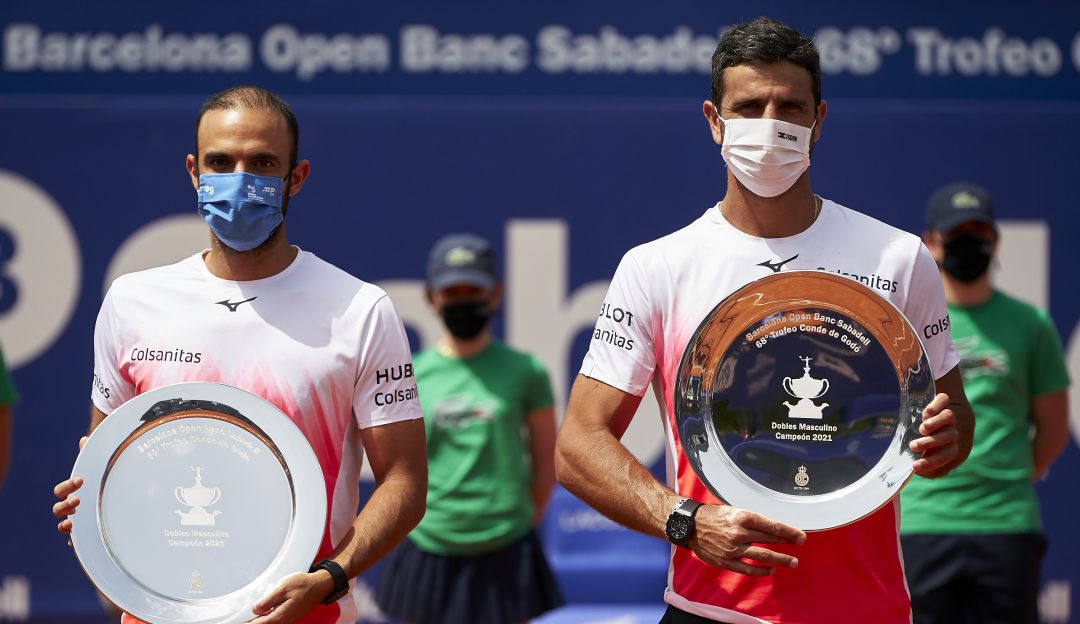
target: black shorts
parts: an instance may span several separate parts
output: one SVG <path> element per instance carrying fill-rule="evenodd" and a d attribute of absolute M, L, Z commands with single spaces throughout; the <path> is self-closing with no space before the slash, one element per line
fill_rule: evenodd
<path fill-rule="evenodd" d="M 1047 543 L 1043 535 L 1035 533 L 984 535 L 906 535 L 901 538 L 907 579 L 911 595 L 914 624 L 948 623 L 953 624 L 1038 624 L 1037 604 L 1041 563 Z"/>
<path fill-rule="evenodd" d="M 513 624 L 527 621 L 564 604 L 560 590 L 550 569 L 535 531 L 531 531 L 520 539 L 496 551 L 474 556 L 443 556 L 422 551 L 408 538 L 385 558 L 378 584 L 376 599 L 381 609 L 392 617 L 415 624 Z"/>
<path fill-rule="evenodd" d="M 718 621 L 713 620 L 683 611 L 669 605 L 666 610 L 659 624 L 718 624 Z"/>

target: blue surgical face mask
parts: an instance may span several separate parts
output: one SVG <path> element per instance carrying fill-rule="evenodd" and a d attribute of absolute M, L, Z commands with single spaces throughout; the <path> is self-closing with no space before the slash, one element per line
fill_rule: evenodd
<path fill-rule="evenodd" d="M 282 208 L 284 191 L 284 180 L 275 177 L 259 176 L 243 172 L 203 174 L 199 176 L 198 201 L 198 210 L 220 242 L 232 249 L 240 252 L 249 251 L 264 243 L 283 220 Z"/>

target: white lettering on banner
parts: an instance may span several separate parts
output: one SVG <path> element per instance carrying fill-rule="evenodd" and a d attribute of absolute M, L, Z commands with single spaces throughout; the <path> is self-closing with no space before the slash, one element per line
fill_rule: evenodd
<path fill-rule="evenodd" d="M 0 583 L 0 621 L 23 622 L 29 621 L 31 613 L 31 584 L 29 578 L 25 576 L 5 576 Z"/>
<path fill-rule="evenodd" d="M 267 28 L 258 39 L 261 65 L 273 73 L 291 73 L 300 81 L 309 82 L 326 73 L 462 73 L 517 74 L 531 69 L 550 74 L 710 74 L 711 56 L 724 27 L 716 34 L 702 34 L 683 24 L 667 32 L 626 34 L 611 24 L 602 25 L 594 32 L 577 32 L 562 24 L 546 24 L 534 33 L 443 33 L 431 24 L 403 24 L 396 42 L 387 33 L 301 33 L 292 24 L 280 23 Z M 255 69 L 253 36 L 245 33 L 166 33 L 159 23 L 148 24 L 142 32 L 44 32 L 38 24 L 22 22 L 4 26 L 2 70 L 10 72 L 247 72 Z M 844 29 L 824 24 L 814 35 L 823 73 L 867 76 L 880 72 L 888 58 L 902 51 L 905 41 L 913 48 L 914 70 L 918 76 L 1059 76 L 1070 43 L 1041 36 L 1025 39 L 1008 35 L 1001 26 L 988 26 L 980 36 L 946 34 L 932 26 L 909 27 L 904 36 L 891 26 L 856 26 Z M 1071 61 L 1080 71 L 1080 36 L 1078 32 L 1071 41 Z M 394 66 L 395 43 L 399 61 Z"/>
<path fill-rule="evenodd" d="M 814 43 L 819 52 L 822 72 L 828 74 L 837 74 L 848 72 L 857 75 L 867 75 L 875 73 L 880 69 L 883 55 L 895 54 L 901 47 L 901 36 L 892 28 L 884 27 L 876 30 L 864 27 L 855 27 L 846 32 L 834 27 L 825 27 L 818 30 L 814 37 Z"/>
<path fill-rule="evenodd" d="M 1074 66 L 1077 71 L 1080 71 L 1080 31 L 1074 37 L 1072 44 L 1072 58 Z"/>
<path fill-rule="evenodd" d="M 577 332 L 594 327 L 598 308 L 602 310 L 608 282 L 599 280 L 581 286 L 567 299 L 567 223 L 557 220 L 510 220 L 506 230 L 508 290 L 506 306 L 508 342 L 536 354 L 547 367 L 558 397 L 567 397 L 566 381 L 579 363 L 569 361 L 570 349 Z M 1049 231 L 1044 222 L 1002 220 L 998 223 L 1002 233 L 1000 270 L 994 280 L 1006 291 L 1043 308 L 1048 305 Z M 105 289 L 118 274 L 173 262 L 206 246 L 205 226 L 196 214 L 163 218 L 141 228 L 123 243 L 109 266 Z M 423 280 L 390 280 L 378 283 L 389 295 L 405 324 L 418 333 L 421 346 L 433 344 L 441 333 L 440 321 L 431 312 L 425 296 Z M 644 464 L 653 464 L 663 451 L 662 423 L 655 400 L 644 399 L 623 440 Z M 1080 324 L 1073 332 L 1067 356 L 1071 377 L 1080 380 Z M 1071 394 L 1073 438 L 1080 444 L 1080 384 L 1073 384 Z M 44 332 L 40 326 L 30 326 L 12 336 L 37 338 Z M 62 249 L 77 250 L 73 239 L 69 246 L 53 246 L 59 255 Z M 19 219 L 28 219 L 39 211 L 19 213 Z M 19 222 L 18 233 L 31 225 Z M 74 283 L 70 290 L 72 301 L 77 293 Z M 38 280 L 32 283 L 42 287 L 50 282 Z M 0 314 L 0 331 L 7 318 Z M 0 267 L 0 276 L 10 269 Z M 372 478 L 365 465 L 365 477 Z M 77 254 L 72 262 L 77 269 Z"/>
<path fill-rule="evenodd" d="M 1045 624 L 1068 624 L 1071 620 L 1071 583 L 1067 580 L 1050 580 L 1043 585 L 1038 598 L 1039 621 Z"/>
<path fill-rule="evenodd" d="M 319 33 L 300 33 L 289 24 L 278 24 L 268 29 L 261 38 L 260 53 L 263 64 L 270 70 L 281 73 L 294 72 L 301 81 L 310 81 L 319 73 L 329 70 L 337 73 L 360 72 L 387 72 L 391 65 L 391 41 L 383 34 L 369 34 L 357 35 L 342 33 L 330 36 Z"/>
<path fill-rule="evenodd" d="M 581 331 L 592 329 L 609 286 L 609 280 L 598 280 L 580 286 L 568 297 L 568 226 L 563 220 L 510 220 L 506 225 L 508 342 L 537 355 L 549 370 L 556 396 L 563 400 L 568 396 L 566 380 L 580 368 L 581 360 L 570 362 L 570 352 L 574 339 Z M 647 467 L 656 462 L 663 453 L 665 438 L 659 408 L 653 397 L 644 397 L 622 440 L 627 447 Z"/>
<path fill-rule="evenodd" d="M 179 261 L 209 246 L 209 237 L 206 222 L 193 211 L 189 214 L 175 215 L 159 218 L 139 228 L 122 243 L 114 254 L 106 270 L 102 297 L 114 280 L 121 275 L 151 268 Z"/>
<path fill-rule="evenodd" d="M 442 34 L 436 28 L 426 25 L 410 25 L 402 28 L 400 40 L 401 69 L 406 72 L 418 73 L 434 71 L 448 73 L 492 72 L 518 73 L 524 71 L 529 66 L 529 42 L 523 37 L 514 33 L 500 36 L 488 34 Z"/>
<path fill-rule="evenodd" d="M 1035 38 L 1029 43 L 1019 38 L 1006 37 L 1001 28 L 987 28 L 981 40 L 971 37 L 948 38 L 935 28 L 912 28 L 907 31 L 908 40 L 915 46 L 916 71 L 921 75 L 949 75 L 956 73 L 965 76 L 987 75 L 992 76 L 1003 74 L 1016 77 L 1025 76 L 1032 73 L 1044 77 L 1056 75 L 1061 67 L 1062 57 L 1060 49 L 1052 40 L 1044 37 Z"/>
<path fill-rule="evenodd" d="M 620 531 L 620 526 L 590 507 L 583 507 L 576 509 L 563 509 L 558 512 L 557 520 L 560 530 L 564 533 L 571 533 L 589 531 Z"/>
<path fill-rule="evenodd" d="M 220 71 L 235 72 L 248 71 L 252 65 L 251 43 L 247 36 L 239 33 L 221 34 L 200 34 L 164 33 L 160 25 L 151 23 L 142 33 L 134 32 L 117 35 L 113 33 L 83 33 L 43 32 L 36 24 L 14 23 L 7 26 L 4 32 L 4 70 L 16 72 L 38 71 L 51 72 L 75 72 L 87 69 L 97 72 L 120 71 L 124 72 L 157 71 L 177 72 Z"/>
<path fill-rule="evenodd" d="M 537 37 L 538 51 L 537 65 L 543 71 L 553 73 L 571 72 L 580 73 L 700 73 L 707 74 L 711 72 L 711 58 L 719 37 L 696 35 L 689 27 L 679 26 L 670 35 L 645 34 L 627 37 L 611 25 L 602 26 L 597 34 L 576 34 L 564 25 L 549 25 L 540 30 Z"/>
<path fill-rule="evenodd" d="M 74 311 L 81 285 L 81 256 L 78 241 L 64 211 L 48 193 L 29 180 L 8 171 L 0 170 L 0 230 L 0 334 L 3 338 L 4 355 L 9 369 L 15 369 L 47 351 L 66 328 Z"/>

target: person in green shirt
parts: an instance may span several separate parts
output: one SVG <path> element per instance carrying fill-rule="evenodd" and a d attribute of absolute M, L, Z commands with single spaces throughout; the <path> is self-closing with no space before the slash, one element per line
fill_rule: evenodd
<path fill-rule="evenodd" d="M 556 429 L 553 394 L 547 373 L 536 357 L 510 348 L 492 336 L 488 324 L 502 297 L 490 243 L 472 234 L 453 234 L 440 239 L 429 254 L 426 292 L 433 311 L 443 320 L 444 331 L 437 344 L 414 357 L 415 374 L 425 421 L 429 472 L 426 514 L 420 523 L 384 562 L 376 597 L 384 612 L 411 624 L 444 623 L 512 624 L 525 621 L 564 604 L 535 530 L 554 487 L 554 446 Z"/>
<path fill-rule="evenodd" d="M 1041 561 L 1046 548 L 1033 482 L 1042 477 L 1068 444 L 1068 375 L 1055 327 L 1045 312 L 995 289 L 988 270 L 999 242 L 990 195 L 981 187 L 963 182 L 941 188 L 929 199 L 924 241 L 940 266 L 950 318 L 949 330 L 959 353 L 965 391 L 975 412 L 976 426 L 973 448 L 968 459 L 948 476 L 932 480 L 915 477 L 901 493 L 901 537 L 915 623 L 922 624 L 969 622 L 1021 624 L 1038 622 L 1037 599 Z"/>
<path fill-rule="evenodd" d="M 18 395 L 13 382 L 6 368 L 2 351 L 0 351 L 0 488 L 4 483 L 11 456 L 11 440 L 12 436 L 11 411 L 11 406 L 18 401 Z"/>

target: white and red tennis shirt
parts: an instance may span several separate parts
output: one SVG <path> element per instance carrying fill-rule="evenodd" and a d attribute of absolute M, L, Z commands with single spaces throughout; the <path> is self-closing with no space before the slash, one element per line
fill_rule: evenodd
<path fill-rule="evenodd" d="M 947 329 L 947 311 L 937 266 L 919 238 L 826 199 L 817 220 L 805 231 L 787 238 L 764 239 L 741 232 L 726 221 L 717 205 L 682 230 L 628 251 L 615 274 L 580 373 L 631 394 L 642 396 L 651 382 L 661 408 L 667 439 L 667 485 L 683 496 L 710 503 L 719 503 L 698 479 L 683 453 L 673 418 L 674 384 L 683 351 L 700 323 L 721 300 L 750 281 L 788 270 L 823 270 L 857 280 L 896 304 L 923 338 L 934 376 L 939 378 L 959 363 Z M 809 534 L 805 545 L 774 548 L 797 556 L 800 563 L 797 569 L 778 569 L 768 577 L 749 577 L 709 566 L 687 549 L 672 547 L 665 601 L 675 607 L 708 618 L 739 624 L 822 624 L 839 622 L 910 623 L 910 608 L 898 536 L 899 498 L 869 516 L 846 527 Z"/>
<path fill-rule="evenodd" d="M 200 253 L 172 265 L 125 275 L 114 281 L 103 302 L 95 327 L 92 401 L 105 415 L 136 395 L 161 386 L 188 381 L 220 382 L 257 394 L 287 414 L 303 432 L 322 466 L 328 500 L 328 520 L 318 558 L 326 556 L 348 531 L 356 517 L 359 500 L 358 486 L 364 453 L 358 429 L 422 417 L 411 362 L 410 348 L 401 320 L 385 292 L 302 250 L 284 271 L 265 279 L 239 282 L 220 279 L 210 273 Z M 349 594 L 333 606 L 317 609 L 305 622 L 354 622 L 358 614 L 355 599 Z"/>

